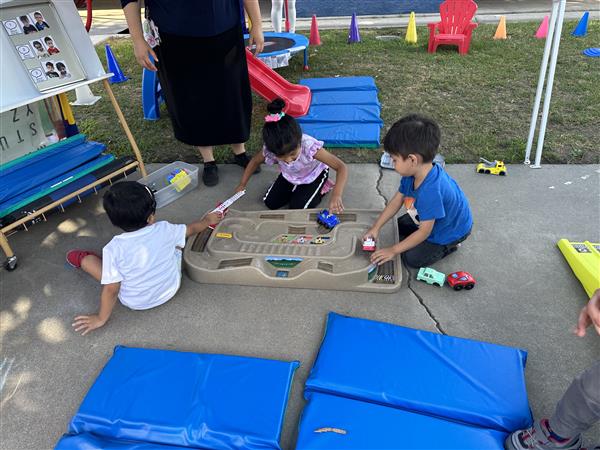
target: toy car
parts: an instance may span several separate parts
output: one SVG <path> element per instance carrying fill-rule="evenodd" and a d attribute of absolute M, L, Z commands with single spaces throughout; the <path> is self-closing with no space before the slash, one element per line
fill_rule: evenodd
<path fill-rule="evenodd" d="M 315 244 L 319 245 L 324 244 L 324 240 L 321 236 L 317 236 L 312 242 L 314 244 Z"/>
<path fill-rule="evenodd" d="M 447 277 L 447 281 L 450 287 L 457 291 L 464 289 L 469 290 L 473 288 L 476 283 L 476 281 L 469 272 L 459 271 L 449 274 Z"/>
<path fill-rule="evenodd" d="M 376 247 L 376 245 L 374 239 L 370 237 L 368 237 L 363 240 L 363 244 L 362 247 L 364 251 L 368 251 L 370 252 L 375 251 Z"/>
<path fill-rule="evenodd" d="M 505 165 L 503 161 L 496 160 L 492 162 L 487 160 L 483 158 L 479 158 L 481 162 L 477 165 L 476 171 L 479 173 L 490 174 L 504 176 L 508 173 Z"/>
<path fill-rule="evenodd" d="M 417 280 L 424 281 L 428 284 L 432 285 L 436 284 L 441 287 L 444 285 L 446 275 L 431 268 L 424 267 L 426 268 L 420 268 L 417 275 Z"/>
<path fill-rule="evenodd" d="M 330 230 L 340 223 L 339 218 L 335 214 L 331 213 L 326 209 L 323 209 L 317 216 L 317 223 L 321 225 Z"/>

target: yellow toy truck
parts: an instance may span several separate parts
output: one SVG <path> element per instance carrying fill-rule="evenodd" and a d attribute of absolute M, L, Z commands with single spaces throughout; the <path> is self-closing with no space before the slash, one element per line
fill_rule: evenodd
<path fill-rule="evenodd" d="M 483 158 L 480 158 L 480 163 L 478 164 L 476 169 L 477 173 L 490 174 L 504 176 L 508 173 L 505 165 L 503 161 L 496 160 L 492 162 L 487 160 Z"/>

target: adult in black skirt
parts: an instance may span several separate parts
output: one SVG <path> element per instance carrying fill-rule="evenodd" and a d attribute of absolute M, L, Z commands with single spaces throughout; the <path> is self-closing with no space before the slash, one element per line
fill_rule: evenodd
<path fill-rule="evenodd" d="M 142 29 L 139 0 L 121 0 L 133 42 L 136 59 L 143 68 L 157 71 L 176 138 L 183 143 L 198 147 L 204 161 L 203 181 L 208 187 L 218 184 L 218 171 L 213 154 L 213 146 L 232 144 L 236 164 L 244 167 L 249 163 L 244 144 L 249 138 L 251 121 L 252 103 L 242 28 L 242 16 L 244 7 L 252 23 L 249 45 L 256 44 L 256 55 L 262 51 L 264 43 L 258 0 L 146 0 L 146 17 L 153 21 L 158 29 L 160 44 L 153 49 L 146 41 Z"/>

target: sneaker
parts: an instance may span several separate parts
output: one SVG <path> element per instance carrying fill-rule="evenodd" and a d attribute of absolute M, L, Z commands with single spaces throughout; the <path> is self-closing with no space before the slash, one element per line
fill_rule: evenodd
<path fill-rule="evenodd" d="M 527 429 L 521 430 L 514 432 L 507 437 L 504 444 L 506 450 L 580 450 L 582 445 L 581 435 L 568 439 L 563 439 L 553 433 L 549 427 L 548 419 L 543 419 L 540 421 L 535 421 L 533 426 Z"/>
<path fill-rule="evenodd" d="M 202 179 L 206 186 L 214 186 L 218 184 L 219 181 L 218 168 L 215 162 L 210 162 L 204 164 Z"/>
<path fill-rule="evenodd" d="M 97 253 L 90 251 L 76 249 L 68 252 L 66 256 L 66 260 L 69 265 L 80 270 L 81 266 L 81 262 L 83 258 L 89 255 L 93 255 L 99 258 L 101 257 Z"/>
<path fill-rule="evenodd" d="M 247 155 L 246 152 L 240 154 L 234 155 L 234 161 L 235 163 L 245 169 L 250 161 L 250 160 Z M 260 172 L 261 170 L 260 166 L 255 170 L 255 174 Z"/>

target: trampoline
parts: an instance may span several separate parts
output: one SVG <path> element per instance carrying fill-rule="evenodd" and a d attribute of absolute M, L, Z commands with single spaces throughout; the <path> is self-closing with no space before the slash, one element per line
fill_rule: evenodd
<path fill-rule="evenodd" d="M 304 67 L 308 68 L 308 53 L 309 41 L 305 36 L 293 33 L 288 33 L 264 32 L 265 43 L 264 50 L 258 57 L 272 69 L 288 66 L 289 60 L 293 55 L 302 51 L 304 52 Z M 249 35 L 247 33 L 245 36 L 246 46 L 248 43 Z"/>

